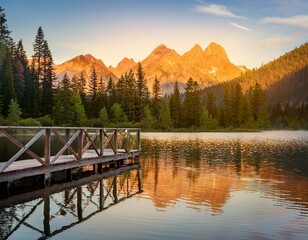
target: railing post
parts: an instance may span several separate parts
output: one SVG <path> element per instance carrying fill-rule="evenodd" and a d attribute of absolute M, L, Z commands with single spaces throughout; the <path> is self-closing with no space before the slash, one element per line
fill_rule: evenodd
<path fill-rule="evenodd" d="M 118 129 L 115 129 L 114 132 L 114 146 L 115 154 L 117 154 L 118 146 Z"/>
<path fill-rule="evenodd" d="M 100 149 L 100 156 L 103 156 L 104 152 L 104 136 L 103 129 L 100 129 L 99 132 L 99 141 L 100 147 L 99 145 Z"/>
<path fill-rule="evenodd" d="M 51 129 L 46 129 L 45 134 L 45 141 L 44 156 L 46 164 L 50 164 L 50 160 L 51 146 Z"/>
<path fill-rule="evenodd" d="M 68 142 L 70 138 L 70 129 L 66 129 L 65 132 L 65 141 Z M 67 153 L 68 154 L 70 154 L 70 150 L 68 148 Z"/>
<path fill-rule="evenodd" d="M 80 161 L 82 159 L 83 143 L 83 129 L 80 129 L 80 131 L 78 139 L 78 157 Z"/>

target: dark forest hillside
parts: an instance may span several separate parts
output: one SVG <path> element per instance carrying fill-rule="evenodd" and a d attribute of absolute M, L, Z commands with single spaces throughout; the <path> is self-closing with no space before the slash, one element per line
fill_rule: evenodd
<path fill-rule="evenodd" d="M 231 85 L 238 83 L 241 85 L 243 92 L 247 91 L 258 83 L 262 89 L 266 90 L 268 101 L 272 104 L 280 103 L 283 104 L 288 104 L 295 106 L 306 103 L 308 103 L 308 42 L 299 47 L 270 62 L 267 64 L 263 65 L 259 68 L 246 72 L 232 81 L 227 83 L 220 84 L 204 89 L 202 93 L 206 93 L 212 91 L 216 93 L 218 98 L 222 96 L 224 87 L 226 84 Z"/>

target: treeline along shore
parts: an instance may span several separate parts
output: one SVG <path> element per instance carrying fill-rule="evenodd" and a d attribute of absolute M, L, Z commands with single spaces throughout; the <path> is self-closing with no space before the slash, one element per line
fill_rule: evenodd
<path fill-rule="evenodd" d="M 24 49 L 22 40 L 15 42 L 8 27 L 4 9 L 0 7 L 0 125 L 41 126 L 58 126 L 127 127 L 141 127 L 145 130 L 164 131 L 207 131 L 281 129 L 308 129 L 308 100 L 307 91 L 308 79 L 307 62 L 308 44 L 303 45 L 287 55 L 286 60 L 279 59 L 256 70 L 248 71 L 238 78 L 218 85 L 203 88 L 192 78 L 187 79 L 184 92 L 180 92 L 177 80 L 171 81 L 174 86 L 173 92 L 167 96 L 162 94 L 160 81 L 156 76 L 152 89 L 148 89 L 146 76 L 139 61 L 137 71 L 131 70 L 124 74 L 117 80 L 110 78 L 106 79 L 98 75 L 94 66 L 88 80 L 83 73 L 70 77 L 66 73 L 62 79 L 56 79 L 52 54 L 42 28 L 38 27 L 33 44 L 33 55 L 29 59 Z M 283 80 L 274 88 L 267 88 L 263 78 L 277 79 L 277 75 Z M 282 97 L 291 95 L 302 96 L 298 101 L 286 100 Z M 300 67 L 295 64 L 294 56 L 305 59 Z M 295 85 L 300 85 L 300 90 L 291 86 L 290 81 Z M 292 70 L 292 60 L 297 71 Z M 284 64 L 288 64 L 289 68 L 283 68 Z M 260 70 L 264 73 L 260 79 Z M 286 74 L 290 78 L 281 78 Z M 292 93 L 288 90 L 293 89 Z"/>

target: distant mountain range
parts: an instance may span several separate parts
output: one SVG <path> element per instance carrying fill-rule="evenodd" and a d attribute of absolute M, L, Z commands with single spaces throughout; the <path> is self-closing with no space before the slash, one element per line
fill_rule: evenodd
<path fill-rule="evenodd" d="M 231 80 L 247 70 L 245 67 L 241 66 L 238 67 L 231 63 L 223 47 L 215 43 L 212 43 L 204 50 L 197 44 L 189 51 L 182 55 L 178 54 L 175 50 L 169 48 L 162 44 L 155 48 L 148 57 L 141 61 L 148 83 L 150 92 L 156 75 L 161 82 L 162 92 L 165 93 L 173 92 L 173 83 L 177 80 L 182 87 L 187 81 L 191 77 L 201 85 L 205 86 Z M 115 67 L 110 66 L 106 67 L 102 60 L 95 59 L 91 54 L 77 56 L 61 64 L 55 66 L 56 74 L 60 82 L 66 72 L 71 77 L 74 75 L 78 76 L 83 72 L 88 79 L 93 65 L 98 75 L 106 79 L 112 78 L 116 81 L 123 74 L 131 69 L 136 73 L 137 67 L 137 63 L 132 59 L 126 57 Z"/>

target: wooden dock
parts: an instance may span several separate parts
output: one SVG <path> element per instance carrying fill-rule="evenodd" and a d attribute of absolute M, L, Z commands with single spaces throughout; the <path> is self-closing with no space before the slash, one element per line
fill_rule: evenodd
<path fill-rule="evenodd" d="M 140 133 L 140 128 L 95 128 L 73 127 L 22 127 L 0 126 L 0 136 L 4 137 L 12 144 L 20 149 L 9 159 L 0 159 L 0 184 L 7 184 L 11 181 L 26 177 L 41 175 L 45 176 L 44 178 L 47 183 L 53 172 L 67 170 L 69 172 L 75 168 L 87 166 L 93 166 L 99 173 L 103 164 L 119 164 L 127 159 L 139 156 L 141 148 Z M 42 156 L 31 149 L 32 145 L 39 141 L 43 142 L 43 152 Z M 33 137 L 26 143 L 19 142 L 19 137 L 31 133 Z M 56 149 L 54 142 L 61 146 L 61 148 Z M 30 157 L 25 159 L 20 158 L 26 154 Z"/>

